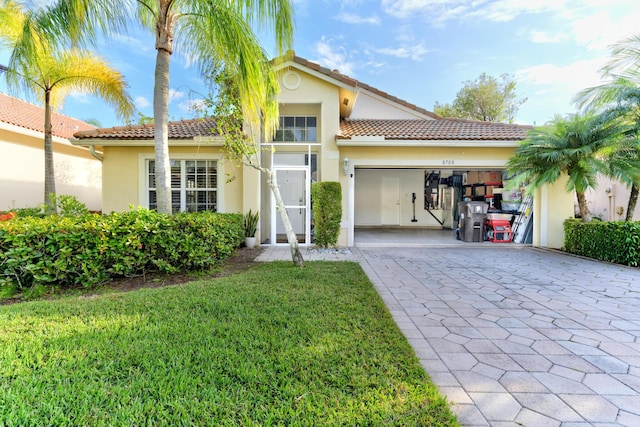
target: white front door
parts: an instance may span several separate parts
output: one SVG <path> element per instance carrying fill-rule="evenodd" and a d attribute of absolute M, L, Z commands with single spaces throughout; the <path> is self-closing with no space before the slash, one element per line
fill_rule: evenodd
<path fill-rule="evenodd" d="M 309 242 L 310 233 L 309 220 L 309 210 L 310 196 L 307 190 L 309 187 L 308 167 L 276 167 L 275 172 L 276 178 L 285 207 L 288 213 L 293 229 L 297 236 L 299 243 L 304 244 Z M 278 243 L 287 243 L 286 232 L 279 212 L 278 212 L 275 200 L 272 195 L 272 232 L 271 241 Z"/>
<path fill-rule="evenodd" d="M 381 184 L 381 225 L 393 225 L 395 226 L 400 225 L 400 191 L 399 178 L 395 177 L 383 177 Z"/>

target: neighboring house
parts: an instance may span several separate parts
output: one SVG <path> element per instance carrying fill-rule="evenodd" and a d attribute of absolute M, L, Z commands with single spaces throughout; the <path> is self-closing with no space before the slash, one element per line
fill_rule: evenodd
<path fill-rule="evenodd" d="M 343 191 L 343 217 L 339 245 L 357 245 L 355 230 L 359 227 L 403 227 L 456 228 L 449 211 L 443 209 L 447 182 L 469 185 L 464 189 L 476 191 L 475 197 L 490 201 L 501 189 L 502 169 L 530 127 L 442 118 L 430 112 L 335 71 L 327 69 L 294 55 L 281 66 L 280 129 L 272 136 L 261 136 L 260 141 L 264 147 L 263 164 L 274 169 L 289 213 L 301 243 L 311 242 L 312 232 L 310 188 L 312 180 L 341 182 Z M 284 243 L 282 226 L 264 177 L 254 170 L 225 161 L 221 148 L 221 140 L 211 119 L 171 122 L 169 129 L 169 142 L 172 165 L 175 210 L 191 210 L 211 209 L 223 212 L 244 212 L 259 207 L 261 214 L 260 239 L 263 244 Z M 103 207 L 105 212 L 128 210 L 130 205 L 155 207 L 153 129 L 150 125 L 109 128 L 75 133 L 74 145 L 98 148 L 103 152 Z M 534 200 L 533 245 L 560 248 L 563 244 L 563 220 L 574 215 L 571 194 L 565 193 L 564 181 L 537 191 Z"/>
<path fill-rule="evenodd" d="M 593 216 L 605 221 L 610 221 L 625 220 L 626 216 L 630 192 L 630 188 L 616 180 L 603 176 L 599 176 L 598 181 L 597 188 L 588 190 L 586 194 L 587 203 L 589 210 Z M 640 209 L 637 204 L 632 220 L 640 220 Z M 576 208 L 577 210 L 577 199 L 576 201 Z M 580 211 L 576 210 L 576 214 Z"/>
<path fill-rule="evenodd" d="M 44 203 L 44 109 L 35 105 L 0 92 L 0 211 L 17 208 L 36 207 Z M 68 140 L 75 132 L 94 129 L 94 125 L 54 112 L 52 116 L 55 178 L 57 195 L 74 195 L 91 210 L 101 211 L 101 164 L 89 151 L 86 147 L 73 146 Z"/>

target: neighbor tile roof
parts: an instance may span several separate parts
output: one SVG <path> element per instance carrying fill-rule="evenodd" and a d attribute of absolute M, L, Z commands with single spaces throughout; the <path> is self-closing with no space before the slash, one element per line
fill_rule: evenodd
<path fill-rule="evenodd" d="M 151 122 L 150 124 L 130 125 L 95 129 L 87 131 L 77 132 L 73 136 L 78 139 L 83 139 L 94 138 L 116 140 L 129 140 L 154 139 L 154 126 Z M 212 118 L 200 118 L 196 119 L 173 121 L 168 123 L 168 139 L 191 139 L 197 136 L 218 136 L 216 121 Z"/>
<path fill-rule="evenodd" d="M 355 136 L 366 137 L 383 137 L 387 140 L 502 140 L 509 141 L 525 139 L 531 126 L 496 123 L 446 118 L 440 118 L 433 120 L 391 120 L 369 119 L 343 120 L 340 125 L 340 131 L 336 139 L 350 139 Z"/>
<path fill-rule="evenodd" d="M 44 108 L 8 95 L 0 92 L 0 121 L 9 124 L 30 130 L 44 133 Z M 75 132 L 87 130 L 91 129 L 95 129 L 95 126 L 80 120 L 54 112 L 52 114 L 52 132 L 54 136 L 67 139 L 73 136 Z"/>

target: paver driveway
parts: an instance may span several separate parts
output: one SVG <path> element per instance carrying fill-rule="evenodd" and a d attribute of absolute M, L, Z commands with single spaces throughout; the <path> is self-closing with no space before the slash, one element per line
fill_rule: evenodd
<path fill-rule="evenodd" d="M 640 426 L 640 270 L 570 256 L 557 252 L 509 245 L 489 248 L 354 248 L 353 258 L 361 263 L 432 378 L 452 403 L 452 408 L 464 426 L 560 426 L 615 425 Z"/>

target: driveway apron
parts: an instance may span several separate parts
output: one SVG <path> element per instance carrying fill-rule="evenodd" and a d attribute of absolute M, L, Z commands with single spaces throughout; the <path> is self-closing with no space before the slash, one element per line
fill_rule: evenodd
<path fill-rule="evenodd" d="M 372 281 L 434 382 L 448 399 L 463 426 L 609 426 L 613 425 L 640 426 L 640 270 L 571 256 L 554 251 L 497 244 L 491 247 L 475 248 L 365 247 L 353 249 L 355 257 Z"/>

